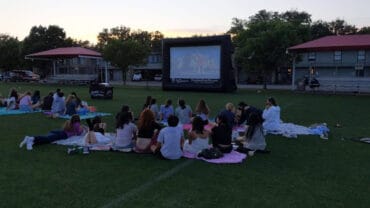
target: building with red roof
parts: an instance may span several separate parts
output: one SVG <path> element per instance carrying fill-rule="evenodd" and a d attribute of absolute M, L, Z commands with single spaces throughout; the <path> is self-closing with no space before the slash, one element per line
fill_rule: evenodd
<path fill-rule="evenodd" d="M 52 68 L 47 75 L 47 79 L 50 81 L 51 80 L 58 82 L 88 82 L 93 80 L 102 79 L 108 76 L 104 75 L 107 74 L 107 63 L 103 59 L 101 53 L 97 52 L 93 50 L 80 47 L 68 47 L 64 48 L 58 48 L 26 55 L 25 59 L 33 60 L 37 60 L 50 61 L 52 64 Z"/>
<path fill-rule="evenodd" d="M 327 36 L 288 48 L 289 53 L 291 53 L 295 55 L 293 66 L 292 86 L 294 89 L 296 84 L 302 85 L 302 80 L 306 79 L 310 80 L 317 79 L 320 83 L 320 88 L 324 90 L 343 91 L 355 91 L 359 92 L 363 91 L 370 92 L 370 35 L 344 35 L 342 36 Z"/>

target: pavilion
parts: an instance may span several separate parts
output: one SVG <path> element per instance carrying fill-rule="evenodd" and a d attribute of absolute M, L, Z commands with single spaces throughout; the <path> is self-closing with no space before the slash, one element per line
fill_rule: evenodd
<path fill-rule="evenodd" d="M 52 70 L 47 76 L 48 81 L 65 82 L 88 82 L 94 80 L 101 79 L 105 78 L 105 82 L 108 82 L 108 71 L 107 67 L 108 63 L 103 59 L 101 53 L 97 52 L 93 50 L 80 47 L 67 47 L 63 48 L 58 48 L 40 52 L 31 54 L 25 56 L 25 59 L 32 60 L 37 60 L 50 61 L 52 64 Z"/>

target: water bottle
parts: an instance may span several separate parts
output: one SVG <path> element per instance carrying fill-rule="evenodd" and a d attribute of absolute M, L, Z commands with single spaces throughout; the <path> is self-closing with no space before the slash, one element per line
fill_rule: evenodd
<path fill-rule="evenodd" d="M 78 154 L 82 154 L 83 152 L 83 147 L 73 146 L 72 148 L 68 148 L 67 151 L 67 152 L 69 155 Z"/>

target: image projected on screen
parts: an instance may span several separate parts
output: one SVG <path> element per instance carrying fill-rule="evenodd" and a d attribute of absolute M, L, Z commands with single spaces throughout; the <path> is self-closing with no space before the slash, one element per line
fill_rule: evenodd
<path fill-rule="evenodd" d="M 170 78 L 173 79 L 220 79 L 220 64 L 221 46 L 195 46 L 191 47 L 170 47 Z"/>

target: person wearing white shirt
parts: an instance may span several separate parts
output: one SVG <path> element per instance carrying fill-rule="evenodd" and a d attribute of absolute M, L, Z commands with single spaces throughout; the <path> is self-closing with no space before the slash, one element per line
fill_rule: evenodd
<path fill-rule="evenodd" d="M 266 103 L 266 107 L 263 112 L 262 116 L 264 120 L 263 125 L 264 130 L 268 132 L 271 131 L 279 131 L 280 129 L 281 120 L 280 117 L 280 108 L 277 104 L 274 98 L 271 97 L 267 99 Z"/>

